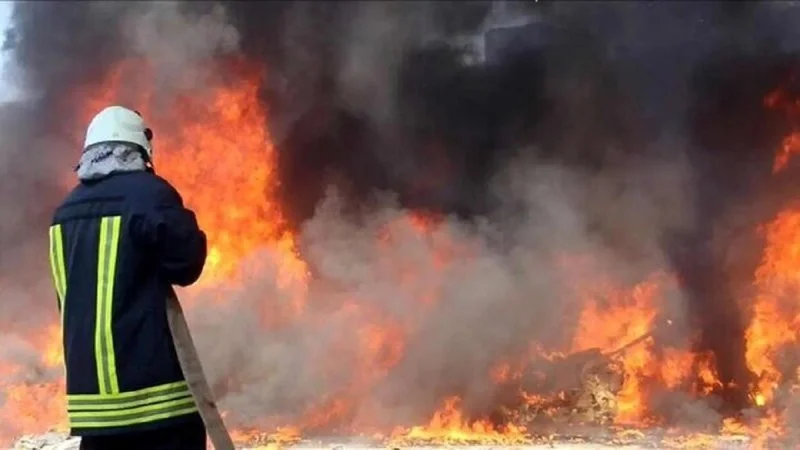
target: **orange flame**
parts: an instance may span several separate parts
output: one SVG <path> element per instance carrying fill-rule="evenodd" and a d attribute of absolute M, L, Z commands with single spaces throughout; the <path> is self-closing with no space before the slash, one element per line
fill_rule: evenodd
<path fill-rule="evenodd" d="M 767 108 L 780 110 L 784 112 L 794 127 L 800 125 L 800 100 L 790 98 L 786 90 L 779 88 L 767 95 L 764 100 L 764 104 Z M 773 165 L 773 174 L 776 174 L 785 169 L 788 165 L 792 157 L 800 153 L 800 130 L 795 129 L 784 138 L 776 154 Z"/>
<path fill-rule="evenodd" d="M 629 292 L 621 292 L 613 289 L 605 288 L 599 291 L 597 296 L 587 300 L 579 321 L 579 328 L 573 340 L 572 351 L 582 351 L 590 348 L 613 349 L 621 347 L 647 333 L 653 328 L 657 312 L 656 305 L 657 295 L 661 287 L 656 279 L 638 284 Z M 648 345 L 641 344 L 628 351 L 623 357 L 623 365 L 627 377 L 622 390 L 618 397 L 618 414 L 616 418 L 619 423 L 635 423 L 642 419 L 646 409 L 642 377 L 655 375 L 652 371 L 653 356 Z"/>
<path fill-rule="evenodd" d="M 800 320 L 800 305 L 795 300 L 800 290 L 800 210 L 785 210 L 778 214 L 775 220 L 765 227 L 766 247 L 762 262 L 755 275 L 755 286 L 758 292 L 752 305 L 752 318 L 746 333 L 746 359 L 749 368 L 760 378 L 753 396 L 757 404 L 764 405 L 771 402 L 775 390 L 783 378 L 781 371 L 774 362 L 780 351 L 788 345 L 797 343 Z"/>
<path fill-rule="evenodd" d="M 203 96 L 191 95 L 179 96 L 174 100 L 172 110 L 156 110 L 152 91 L 141 89 L 136 97 L 127 100 L 144 115 L 155 132 L 154 147 L 154 162 L 157 172 L 173 184 L 185 197 L 184 202 L 197 213 L 199 223 L 207 233 L 209 240 L 208 258 L 200 286 L 222 282 L 230 283 L 235 275 L 241 276 L 240 262 L 264 246 L 274 248 L 283 254 L 279 282 L 286 284 L 305 279 L 307 269 L 295 252 L 293 237 L 285 231 L 285 223 L 275 196 L 278 185 L 275 171 L 276 154 L 267 131 L 267 114 L 258 96 L 261 81 L 259 69 L 234 60 L 227 69 L 238 75 L 224 84 L 212 88 Z M 111 72 L 103 90 L 89 97 L 81 117 L 87 122 L 92 115 L 107 105 L 121 102 L 122 87 L 129 85 L 149 85 L 142 78 L 148 66 L 136 60 L 122 62 Z"/>
<path fill-rule="evenodd" d="M 397 445 L 403 445 L 409 443 L 432 442 L 450 445 L 457 444 L 481 443 L 510 444 L 521 444 L 529 441 L 524 427 L 510 426 L 504 429 L 499 429 L 487 421 L 481 420 L 471 422 L 465 419 L 460 409 L 461 400 L 457 397 L 450 397 L 445 399 L 442 408 L 435 412 L 428 426 L 415 426 L 408 430 L 399 427 L 392 435 L 392 444 Z"/>

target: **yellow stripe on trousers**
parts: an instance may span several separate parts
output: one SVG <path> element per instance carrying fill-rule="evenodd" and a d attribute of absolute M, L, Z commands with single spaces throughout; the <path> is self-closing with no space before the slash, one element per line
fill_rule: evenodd
<path fill-rule="evenodd" d="M 98 250 L 98 262 L 95 336 L 95 355 L 99 390 L 100 394 L 110 394 L 119 393 L 119 387 L 117 378 L 112 329 L 112 317 L 115 275 L 121 223 L 121 217 L 106 217 L 101 219 Z"/>
<path fill-rule="evenodd" d="M 61 225 L 57 224 L 49 227 L 49 238 L 50 250 L 49 254 L 52 276 L 56 291 L 62 319 L 63 321 L 64 302 L 67 288 L 63 244 L 63 238 Z"/>

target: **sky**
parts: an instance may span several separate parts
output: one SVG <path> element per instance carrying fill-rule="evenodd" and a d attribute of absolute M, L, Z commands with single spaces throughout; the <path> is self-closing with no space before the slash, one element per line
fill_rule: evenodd
<path fill-rule="evenodd" d="M 5 79 L 6 75 L 6 68 L 9 62 L 10 56 L 7 52 L 0 51 L 0 103 L 4 103 L 14 98 L 15 90 Z M 9 27 L 13 1 L 0 1 L 0 42 L 4 41 L 5 37 L 5 30 Z"/>

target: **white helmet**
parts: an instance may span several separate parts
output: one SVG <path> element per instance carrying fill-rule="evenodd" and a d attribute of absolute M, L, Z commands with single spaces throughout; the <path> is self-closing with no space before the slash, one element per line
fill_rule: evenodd
<path fill-rule="evenodd" d="M 93 118 L 88 127 L 83 150 L 94 144 L 111 141 L 120 142 L 126 142 L 136 144 L 143 148 L 148 158 L 152 161 L 152 131 L 146 126 L 142 117 L 138 112 L 119 106 L 109 106 L 102 110 Z"/>

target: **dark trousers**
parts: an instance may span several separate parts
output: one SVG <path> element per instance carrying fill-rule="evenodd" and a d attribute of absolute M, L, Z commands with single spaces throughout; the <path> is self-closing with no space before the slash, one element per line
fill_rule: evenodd
<path fill-rule="evenodd" d="M 162 428 L 156 430 L 104 436 L 86 436 L 81 439 L 80 450 L 206 450 L 206 431 L 202 420 L 198 417 L 192 421 Z"/>

